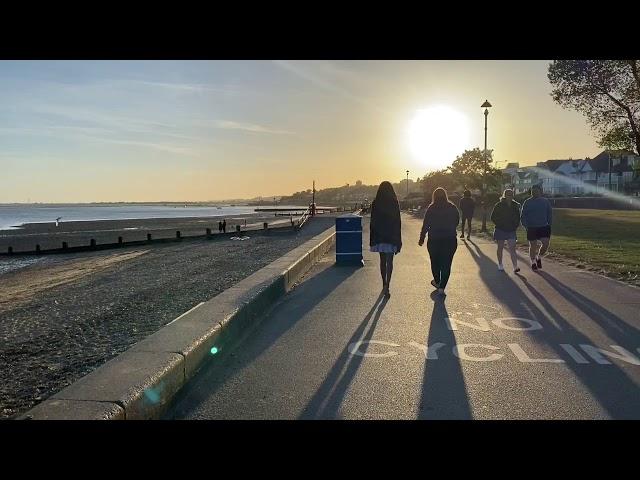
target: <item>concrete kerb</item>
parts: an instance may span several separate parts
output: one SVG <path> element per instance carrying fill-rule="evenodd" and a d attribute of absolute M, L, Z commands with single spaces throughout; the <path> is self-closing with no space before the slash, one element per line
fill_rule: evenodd
<path fill-rule="evenodd" d="M 302 245 L 209 300 L 197 306 L 89 374 L 33 408 L 20 418 L 41 419 L 156 419 L 161 417 L 176 394 L 212 356 L 213 349 L 218 352 L 233 344 L 237 339 L 258 323 L 263 314 L 281 297 L 286 294 L 301 277 L 335 243 L 335 232 L 329 233 L 332 227 Z"/>

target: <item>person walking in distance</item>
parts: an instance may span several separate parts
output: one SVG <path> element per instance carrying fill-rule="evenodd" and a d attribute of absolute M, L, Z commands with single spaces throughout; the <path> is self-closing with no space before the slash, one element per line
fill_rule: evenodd
<path fill-rule="evenodd" d="M 222 221 L 219 221 L 218 224 L 219 233 L 222 233 L 223 228 L 222 227 Z"/>
<path fill-rule="evenodd" d="M 531 188 L 531 196 L 524 201 L 521 212 L 521 222 L 527 231 L 527 237 L 529 244 L 529 253 L 531 261 L 531 268 L 535 271 L 542 268 L 541 258 L 547 252 L 550 242 L 552 218 L 552 208 L 550 202 L 542 196 L 542 186 L 536 185 Z"/>
<path fill-rule="evenodd" d="M 222 229 L 223 233 L 226 233 L 226 219 L 224 219 L 222 223 Z"/>
<path fill-rule="evenodd" d="M 440 295 L 444 295 L 444 290 L 449 280 L 453 258 L 457 248 L 456 230 L 461 217 L 457 207 L 449 201 L 446 191 L 439 186 L 432 194 L 432 201 L 426 210 L 418 244 L 422 247 L 426 235 L 428 234 L 427 247 L 429 253 L 433 278 L 431 285 L 435 287 Z"/>
<path fill-rule="evenodd" d="M 491 215 L 491 221 L 495 224 L 494 239 L 497 243 L 497 248 L 498 270 L 504 271 L 503 262 L 503 250 L 505 242 L 507 242 L 513 266 L 514 273 L 521 271 L 517 265 L 516 243 L 517 239 L 516 235 L 516 231 L 520 223 L 520 204 L 513 200 L 513 190 L 505 189 L 502 198 L 494 205 Z"/>
<path fill-rule="evenodd" d="M 460 238 L 464 240 L 465 221 L 468 225 L 467 235 L 467 239 L 470 239 L 471 225 L 471 220 L 472 220 L 475 207 L 475 202 L 471 196 L 471 192 L 465 188 L 463 195 L 463 197 L 460 201 L 459 206 L 462 213 L 462 218 L 461 233 Z"/>
<path fill-rule="evenodd" d="M 394 256 L 400 252 L 402 246 L 400 209 L 396 194 L 390 182 L 384 181 L 380 184 L 375 198 L 371 206 L 370 235 L 370 251 L 379 253 L 380 259 L 380 269 L 383 285 L 383 291 L 386 297 L 390 297 L 389 287 L 393 270 L 393 264 Z"/>

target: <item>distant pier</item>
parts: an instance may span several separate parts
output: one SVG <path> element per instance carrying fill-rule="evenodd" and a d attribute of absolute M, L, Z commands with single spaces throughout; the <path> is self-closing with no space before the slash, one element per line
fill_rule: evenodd
<path fill-rule="evenodd" d="M 257 212 L 268 212 L 292 214 L 306 212 L 310 207 L 258 207 L 254 210 Z M 341 208 L 339 207 L 316 206 L 316 213 L 330 213 L 338 211 Z"/>

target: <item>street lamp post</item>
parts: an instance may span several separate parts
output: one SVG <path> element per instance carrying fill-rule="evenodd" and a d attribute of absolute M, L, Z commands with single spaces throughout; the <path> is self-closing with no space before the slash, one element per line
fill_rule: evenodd
<path fill-rule="evenodd" d="M 406 194 L 408 198 L 409 190 L 409 182 L 408 184 L 409 180 L 408 178 L 409 174 L 409 170 L 406 170 L 407 182 L 406 188 L 407 194 Z"/>
<path fill-rule="evenodd" d="M 608 181 L 609 191 L 612 191 L 612 161 L 610 151 L 608 151 Z"/>
<path fill-rule="evenodd" d="M 484 112 L 485 121 L 484 132 L 484 147 L 483 156 L 484 160 L 483 165 L 483 174 L 482 205 L 482 225 L 481 232 L 487 232 L 486 225 L 487 214 L 486 197 L 486 182 L 485 184 L 488 163 L 487 158 L 487 118 L 489 113 L 488 108 L 493 106 L 486 100 L 480 107 L 485 109 Z"/>

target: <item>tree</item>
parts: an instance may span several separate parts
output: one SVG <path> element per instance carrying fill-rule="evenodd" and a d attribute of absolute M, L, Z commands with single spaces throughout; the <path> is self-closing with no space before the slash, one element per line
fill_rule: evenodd
<path fill-rule="evenodd" d="M 554 100 L 564 108 L 573 109 L 585 115 L 592 129 L 599 137 L 599 146 L 609 149 L 628 149 L 640 154 L 640 60 L 556 60 L 549 65 L 548 77 L 553 89 L 551 93 Z"/>
<path fill-rule="evenodd" d="M 455 189 L 459 183 L 447 169 L 436 171 L 431 172 L 424 176 L 421 182 L 422 189 L 424 193 L 425 198 L 430 201 L 431 195 L 436 188 L 441 187 L 449 192 Z"/>
<path fill-rule="evenodd" d="M 486 232 L 486 194 L 488 189 L 495 189 L 500 185 L 502 178 L 501 171 L 491 166 L 492 160 L 492 150 L 488 150 L 486 154 L 478 148 L 471 150 L 467 150 L 457 157 L 449 168 L 450 172 L 457 181 L 469 187 L 479 189 L 481 193 L 482 210 L 483 214 L 482 221 L 482 231 Z"/>
<path fill-rule="evenodd" d="M 488 188 L 495 188 L 500 184 L 501 172 L 490 164 L 493 163 L 492 150 L 487 151 L 486 157 L 478 147 L 472 150 L 467 150 L 457 157 L 448 169 L 457 181 L 462 185 L 478 189 L 484 194 Z"/>

